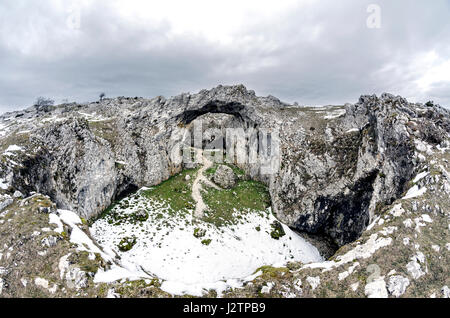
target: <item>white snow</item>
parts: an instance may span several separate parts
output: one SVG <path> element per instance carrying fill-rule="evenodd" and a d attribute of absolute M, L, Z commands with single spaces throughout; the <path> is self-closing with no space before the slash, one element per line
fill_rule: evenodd
<path fill-rule="evenodd" d="M 416 183 L 425 177 L 430 173 L 426 171 L 420 173 L 414 178 L 413 183 Z"/>
<path fill-rule="evenodd" d="M 57 217 L 59 216 L 53 213 L 50 213 L 49 216 L 49 224 L 53 224 L 57 225 L 57 227 L 54 231 L 58 233 L 62 233 L 64 229 L 60 217 Z"/>
<path fill-rule="evenodd" d="M 1 124 L 0 122 L 0 137 L 2 137 L 6 135 L 9 131 L 6 129 L 6 125 L 5 124 Z"/>
<path fill-rule="evenodd" d="M 38 277 L 36 277 L 34 282 L 35 284 L 36 285 L 45 289 L 48 289 L 49 286 L 49 282 L 45 279 Z"/>
<path fill-rule="evenodd" d="M 414 185 L 414 186 L 410 188 L 406 194 L 402 199 L 409 199 L 421 196 L 422 195 L 427 192 L 427 188 L 425 187 L 419 189 L 418 185 Z"/>
<path fill-rule="evenodd" d="M 86 251 L 92 253 L 99 253 L 103 259 L 107 261 L 111 261 L 113 259 L 113 255 L 109 253 L 102 251 L 92 240 L 87 234 L 78 227 L 79 224 L 82 224 L 80 217 L 72 211 L 58 209 L 59 216 L 55 214 L 50 215 L 50 219 L 51 223 L 55 224 L 59 227 L 55 230 L 63 230 L 62 226 L 61 221 L 63 222 L 72 228 L 72 230 L 70 238 L 70 242 L 75 244 L 78 246 L 77 250 L 82 251 Z"/>
<path fill-rule="evenodd" d="M 70 238 L 70 242 L 79 245 L 78 250 L 82 251 L 86 251 L 94 253 L 98 253 L 101 254 L 104 259 L 107 260 L 110 258 L 97 247 L 93 242 L 87 235 L 87 234 L 77 227 L 73 227 L 72 232 Z"/>
<path fill-rule="evenodd" d="M 392 232 L 395 232 L 398 228 L 394 226 L 390 226 L 388 227 L 384 227 L 381 231 L 377 232 L 385 236 L 392 234 L 394 233 Z"/>
<path fill-rule="evenodd" d="M 307 277 L 306 280 L 310 285 L 313 291 L 314 290 L 320 285 L 320 277 L 318 276 L 316 277 Z"/>
<path fill-rule="evenodd" d="M 428 223 L 432 223 L 433 221 L 430 216 L 426 214 L 422 214 L 422 216 L 421 216 L 423 221 Z"/>
<path fill-rule="evenodd" d="M 15 145 L 10 145 L 6 150 L 5 152 L 23 151 L 24 150 L 23 147 L 22 147 Z"/>
<path fill-rule="evenodd" d="M 398 217 L 402 215 L 405 211 L 402 207 L 402 205 L 401 204 L 397 204 L 391 209 L 390 213 L 395 217 Z"/>
<path fill-rule="evenodd" d="M 411 228 L 413 224 L 413 221 L 409 218 L 405 220 L 404 219 L 403 223 L 406 228 Z"/>
<path fill-rule="evenodd" d="M 262 293 L 270 293 L 271 289 L 273 288 L 275 284 L 271 282 L 268 282 L 267 285 L 262 287 L 261 292 Z"/>
<path fill-rule="evenodd" d="M 446 299 L 450 298 L 450 288 L 447 286 L 443 286 L 443 289 L 442 287 L 441 292 L 443 296 L 443 298 L 448 298 Z"/>
<path fill-rule="evenodd" d="M 394 270 L 393 268 L 387 275 L 387 276 L 391 276 L 395 274 L 396 272 L 395 268 Z"/>
<path fill-rule="evenodd" d="M 74 226 L 82 223 L 82 222 L 79 216 L 75 213 L 71 211 L 65 210 L 61 210 L 61 208 L 58 212 L 60 218 L 63 222 L 72 227 L 74 227 Z"/>
<path fill-rule="evenodd" d="M 404 277 L 400 275 L 394 275 L 389 278 L 388 287 L 389 292 L 395 297 L 399 297 L 404 294 L 406 290 L 410 283 L 409 279 Z"/>
<path fill-rule="evenodd" d="M 388 297 L 388 293 L 386 288 L 386 284 L 384 278 L 385 277 L 379 277 L 365 286 L 365 295 L 369 298 L 386 298 Z"/>
<path fill-rule="evenodd" d="M 377 216 L 372 222 L 366 229 L 366 231 L 369 231 L 376 225 L 380 218 L 380 216 Z"/>
<path fill-rule="evenodd" d="M 115 265 L 113 265 L 110 270 L 104 272 L 101 268 L 94 277 L 94 283 L 104 282 L 105 283 L 109 283 L 123 279 L 127 279 L 131 281 L 136 280 L 143 278 L 152 278 L 148 275 L 142 271 L 136 270 L 131 270 Z"/>
<path fill-rule="evenodd" d="M 356 291 L 357 290 L 359 286 L 359 282 L 357 282 L 355 283 L 350 285 L 351 288 L 355 293 Z"/>
<path fill-rule="evenodd" d="M 412 257 L 411 256 L 411 261 L 406 265 L 407 271 L 410 272 L 411 276 L 415 279 L 417 279 L 424 275 L 425 275 L 425 273 L 421 268 L 421 267 L 420 263 L 424 263 L 425 261 L 425 257 L 423 253 L 419 252 L 417 254 Z"/>
<path fill-rule="evenodd" d="M 345 279 L 346 278 L 351 274 L 352 274 L 356 267 L 360 265 L 359 262 L 355 262 L 354 264 L 350 266 L 348 270 L 343 272 L 338 275 L 338 279 L 341 280 Z"/>
<path fill-rule="evenodd" d="M 435 152 L 432 151 L 432 146 L 429 144 L 418 139 L 416 139 L 414 140 L 416 148 L 416 149 L 421 152 L 425 152 L 426 154 L 431 155 Z"/>
<path fill-rule="evenodd" d="M 337 262 L 335 261 L 327 261 L 319 263 L 314 263 L 303 266 L 303 268 L 323 268 L 325 272 L 332 269 L 332 268 L 340 266 L 347 263 L 352 262 L 357 259 L 364 259 L 368 258 L 379 249 L 386 246 L 390 245 L 392 242 L 392 238 L 388 237 L 387 238 L 383 237 L 377 238 L 378 234 L 375 233 L 371 235 L 369 239 L 363 244 L 357 246 L 345 254 L 340 256 L 336 257 Z"/>
<path fill-rule="evenodd" d="M 420 233 L 421 232 L 420 227 L 424 227 L 427 225 L 421 221 L 424 219 L 420 218 L 415 218 L 414 221 L 416 225 L 415 230 Z"/>
<path fill-rule="evenodd" d="M 112 288 L 108 290 L 106 298 L 120 298 L 120 294 L 116 293 L 114 289 Z"/>
<path fill-rule="evenodd" d="M 338 118 L 346 114 L 346 110 L 344 109 L 340 109 L 333 111 L 326 114 L 328 115 L 324 116 L 324 119 L 333 119 Z"/>
<path fill-rule="evenodd" d="M 0 188 L 4 190 L 7 190 L 9 186 L 9 184 L 5 179 L 1 178 L 0 179 Z"/>
<path fill-rule="evenodd" d="M 95 277 L 95 282 L 109 282 L 130 277 L 134 278 L 153 275 L 163 280 L 161 289 L 172 294 L 188 294 L 201 297 L 206 289 L 215 289 L 219 294 L 229 287 L 238 286 L 248 279 L 260 274 L 254 271 L 263 265 L 282 266 L 291 261 L 300 261 L 304 263 L 319 262 L 323 260 L 316 248 L 295 233 L 286 226 L 282 225 L 286 235 L 276 240 L 270 236 L 272 222 L 276 220 L 269 210 L 264 212 L 247 211 L 240 223 L 218 228 L 212 224 L 196 219 L 194 223 L 191 215 L 172 215 L 168 217 L 156 217 L 168 214 L 168 208 L 161 203 L 139 197 L 129 198 L 129 207 L 121 211 L 132 214 L 137 210 L 144 208 L 149 214 L 148 220 L 137 225 L 125 222 L 118 224 L 109 224 L 106 219 L 98 219 L 90 229 L 93 237 L 105 250 L 109 249 L 120 255 L 122 268 L 114 268 L 106 272 L 99 272 Z M 136 243 L 131 250 L 124 252 L 118 250 L 118 244 L 123 237 L 136 237 Z M 194 229 L 203 229 L 206 233 L 204 237 L 198 238 L 194 236 Z M 202 244 L 204 239 L 211 239 L 210 245 Z"/>

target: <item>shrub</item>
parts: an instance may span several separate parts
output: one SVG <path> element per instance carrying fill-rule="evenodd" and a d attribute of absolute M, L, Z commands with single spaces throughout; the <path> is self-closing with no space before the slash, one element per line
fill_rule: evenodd
<path fill-rule="evenodd" d="M 123 252 L 131 250 L 132 248 L 136 243 L 136 237 L 124 237 L 126 238 L 122 238 L 118 245 L 119 250 Z"/>
<path fill-rule="evenodd" d="M 277 240 L 285 235 L 285 232 L 280 222 L 276 221 L 274 221 L 271 225 L 272 229 L 273 229 L 270 234 L 272 238 Z"/>
<path fill-rule="evenodd" d="M 48 111 L 50 106 L 53 106 L 54 104 L 54 100 L 48 98 L 42 97 L 38 97 L 34 105 L 35 106 L 37 110 Z"/>

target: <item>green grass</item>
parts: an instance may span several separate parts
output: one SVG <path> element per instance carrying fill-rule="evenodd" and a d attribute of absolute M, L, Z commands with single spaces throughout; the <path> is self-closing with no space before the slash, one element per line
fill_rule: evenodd
<path fill-rule="evenodd" d="M 202 194 L 204 201 L 208 208 L 204 215 L 203 220 L 219 227 L 224 225 L 235 224 L 242 219 L 242 213 L 246 213 L 249 210 L 264 213 L 271 204 L 270 197 L 267 187 L 261 183 L 256 181 L 240 180 L 233 189 L 219 190 L 205 187 Z M 195 202 L 192 197 L 192 185 L 198 171 L 198 169 L 185 170 L 152 188 L 135 194 L 159 202 L 164 205 L 169 206 L 168 216 L 183 215 L 190 214 L 195 207 Z M 114 203 L 99 216 L 100 219 L 106 217 L 109 224 L 119 224 L 125 222 L 129 222 L 133 224 L 137 224 L 146 220 L 149 215 L 144 215 L 121 213 L 121 211 L 129 207 L 130 202 L 126 199 Z M 245 175 L 244 171 L 236 167 L 229 165 L 238 175 Z M 156 216 L 156 219 L 161 219 L 166 216 L 161 214 Z M 186 180 L 186 175 L 190 175 L 190 179 Z M 210 169 L 216 169 L 217 165 L 212 168 Z"/>
<path fill-rule="evenodd" d="M 163 204 L 169 204 L 171 208 L 168 214 L 172 216 L 181 213 L 188 213 L 189 209 L 193 209 L 195 205 L 191 195 L 191 188 L 197 169 L 189 169 L 191 170 L 186 170 L 172 177 L 160 184 L 150 189 L 132 194 L 133 197 L 140 196 L 157 201 Z M 127 198 L 114 202 L 97 217 L 90 220 L 88 225 L 92 225 L 97 220 L 105 218 L 109 223 L 118 225 L 122 223 L 127 222 L 134 224 L 138 224 L 145 221 L 149 218 L 149 214 L 145 209 L 141 209 L 133 213 L 123 213 L 124 210 L 132 206 Z M 158 220 L 165 216 L 161 214 L 156 216 Z M 191 179 L 187 181 L 185 179 L 187 175 L 191 175 Z"/>
<path fill-rule="evenodd" d="M 209 239 L 204 239 L 206 240 L 203 240 L 200 242 L 204 245 L 208 246 L 211 242 L 213 240 Z"/>
<path fill-rule="evenodd" d="M 169 203 L 173 212 L 187 212 L 195 207 L 195 203 L 192 197 L 192 184 L 198 169 L 188 169 L 190 170 L 185 170 L 163 182 L 161 184 L 141 193 L 144 197 L 153 199 L 163 203 Z M 186 176 L 190 175 L 190 180 L 186 181 Z"/>
<path fill-rule="evenodd" d="M 204 220 L 213 224 L 219 227 L 228 224 L 235 224 L 237 220 L 233 217 L 234 209 L 242 211 L 247 210 L 265 211 L 271 204 L 269 192 L 264 184 L 256 181 L 239 181 L 234 188 L 225 190 L 218 190 L 210 188 L 202 193 L 204 201 L 208 207 L 208 211 L 205 213 Z"/>
<path fill-rule="evenodd" d="M 92 121 L 88 122 L 89 126 L 89 128 L 93 134 L 107 141 L 112 145 L 114 145 L 118 137 L 118 135 L 116 125 L 116 121 L 113 119 L 109 120 L 101 121 Z"/>
<path fill-rule="evenodd" d="M 95 259 L 93 260 L 90 259 L 89 256 L 90 253 L 86 251 L 77 251 L 77 252 L 70 254 L 69 258 L 68 259 L 71 264 L 78 264 L 81 270 L 82 270 L 88 273 L 96 273 L 100 267 L 102 267 L 106 266 L 105 262 L 104 261 L 98 253 L 95 254 Z"/>
<path fill-rule="evenodd" d="M 214 166 L 206 170 L 205 171 L 205 175 L 208 177 L 212 177 L 215 173 L 217 169 L 218 165 L 216 163 Z"/>
<path fill-rule="evenodd" d="M 2 139 L 2 142 L 0 146 L 0 150 L 2 153 L 6 151 L 7 148 L 11 145 L 26 146 L 30 144 L 30 133 L 19 133 L 15 132 Z M 16 152 L 16 154 L 20 154 L 20 152 Z"/>
<path fill-rule="evenodd" d="M 272 238 L 277 240 L 285 235 L 285 232 L 282 226 L 278 221 L 275 221 L 271 224 L 272 230 L 270 234 Z"/>
<path fill-rule="evenodd" d="M 131 250 L 132 248 L 136 243 L 137 242 L 135 237 L 125 237 L 123 238 L 122 238 L 118 245 L 119 250 L 123 252 L 125 252 Z"/>
<path fill-rule="evenodd" d="M 240 178 L 245 176 L 245 174 L 244 170 L 241 169 L 236 166 L 235 166 L 231 164 L 224 164 L 231 168 L 237 177 Z"/>
<path fill-rule="evenodd" d="M 275 267 L 267 265 L 260 267 L 254 271 L 254 274 L 260 271 L 262 272 L 262 276 L 259 277 L 269 278 L 273 278 L 280 275 L 284 273 L 285 274 L 289 272 L 289 271 L 287 268 L 283 267 Z"/>
<path fill-rule="evenodd" d="M 198 228 L 195 228 L 194 231 L 194 237 L 199 238 L 204 237 L 206 233 L 206 231 L 202 229 Z"/>

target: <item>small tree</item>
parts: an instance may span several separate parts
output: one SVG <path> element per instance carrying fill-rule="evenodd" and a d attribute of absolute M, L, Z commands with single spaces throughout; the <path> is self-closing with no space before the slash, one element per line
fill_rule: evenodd
<path fill-rule="evenodd" d="M 50 106 L 53 106 L 55 102 L 51 99 L 43 97 L 38 97 L 34 105 L 38 111 L 48 111 Z"/>
<path fill-rule="evenodd" d="M 100 96 L 100 101 L 102 101 L 105 96 L 106 96 L 104 92 L 102 92 L 101 94 L 100 92 L 99 98 Z"/>

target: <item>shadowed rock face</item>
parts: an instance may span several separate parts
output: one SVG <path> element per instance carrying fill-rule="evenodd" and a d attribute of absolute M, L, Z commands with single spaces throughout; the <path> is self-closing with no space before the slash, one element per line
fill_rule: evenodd
<path fill-rule="evenodd" d="M 14 143 L 24 148 L 23 153 L 12 160 L 2 160 L 0 176 L 9 186 L 5 191 L 12 193 L 17 190 L 27 194 L 34 191 L 49 195 L 60 207 L 73 210 L 85 218 L 95 217 L 117 198 L 142 186 L 156 185 L 185 168 L 182 163 L 173 162 L 171 155 L 182 140 L 181 131 L 190 127 L 195 119 L 202 117 L 207 125 L 213 126 L 220 114 L 224 114 L 223 126 L 232 121 L 234 127 L 261 128 L 279 131 L 281 146 L 281 168 L 274 175 L 263 175 L 258 164 L 238 164 L 252 178 L 263 182 L 269 186 L 274 211 L 279 219 L 298 230 L 329 236 L 340 246 L 357 239 L 367 225 L 375 210 L 399 197 L 414 174 L 418 163 L 414 156 L 416 147 L 423 147 L 424 143 L 443 146 L 449 144 L 450 120 L 449 112 L 441 107 L 407 103 L 405 99 L 387 94 L 380 96 L 362 96 L 356 104 L 318 108 L 289 106 L 272 97 L 258 97 L 243 86 L 223 86 L 193 94 L 184 94 L 167 99 L 160 97 L 149 99 L 122 97 L 84 105 L 73 104 L 59 105 L 45 113 L 31 108 L 24 111 L 5 114 L 0 118 L 3 151 Z"/>

